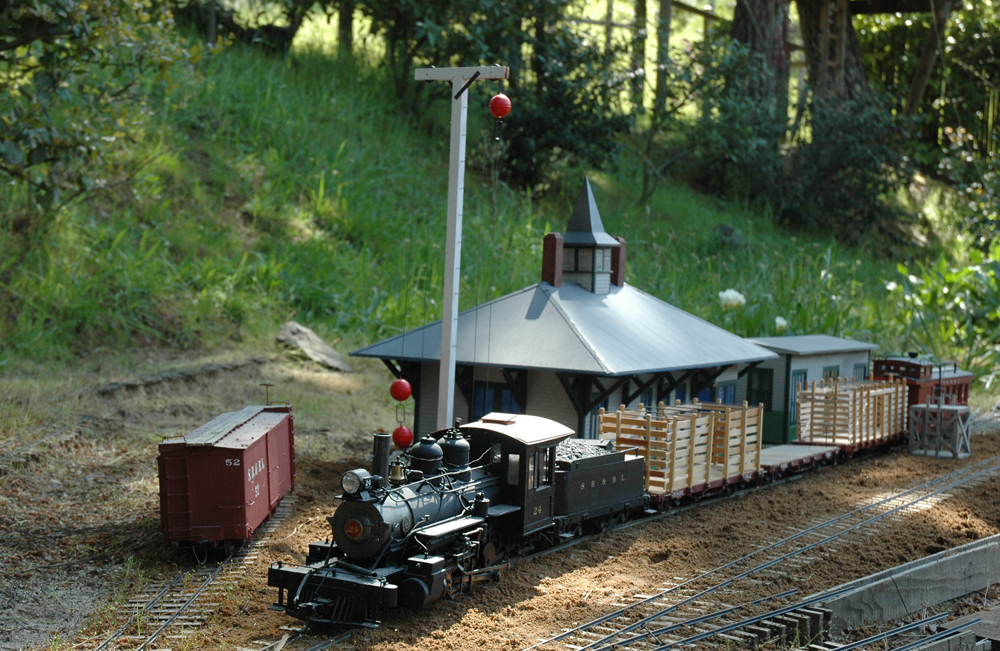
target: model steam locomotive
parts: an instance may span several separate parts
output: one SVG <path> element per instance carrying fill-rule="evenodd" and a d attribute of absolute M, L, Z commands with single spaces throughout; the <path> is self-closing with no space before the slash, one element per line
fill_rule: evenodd
<path fill-rule="evenodd" d="M 424 438 L 390 463 L 389 434 L 374 434 L 373 474 L 359 468 L 342 476 L 343 501 L 329 520 L 333 539 L 310 544 L 305 566 L 279 562 L 269 568 L 268 584 L 279 589 L 274 607 L 307 622 L 340 626 L 377 626 L 385 612 L 397 607 L 421 608 L 479 579 L 495 578 L 511 559 L 642 512 L 649 505 L 644 486 L 644 459 L 624 451 L 571 438 L 574 432 L 556 422 L 539 417 L 493 413 L 474 423 L 441 431 Z"/>

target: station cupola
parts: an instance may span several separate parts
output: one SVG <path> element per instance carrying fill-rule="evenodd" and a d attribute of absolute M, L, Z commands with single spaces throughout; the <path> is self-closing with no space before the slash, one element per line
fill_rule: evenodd
<path fill-rule="evenodd" d="M 595 294 L 608 294 L 612 285 L 620 287 L 624 285 L 626 242 L 624 238 L 612 236 L 605 232 L 589 181 L 585 178 L 584 184 L 576 200 L 565 233 L 547 233 L 543 241 L 542 281 L 558 287 L 564 283 L 572 282 Z"/>

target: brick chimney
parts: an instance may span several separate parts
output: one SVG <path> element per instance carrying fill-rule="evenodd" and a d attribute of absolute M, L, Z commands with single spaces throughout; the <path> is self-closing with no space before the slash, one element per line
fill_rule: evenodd
<path fill-rule="evenodd" d="M 559 288 L 562 284 L 563 262 L 563 235 L 559 233 L 548 233 L 543 239 L 542 281 Z"/>
<path fill-rule="evenodd" d="M 625 238 L 615 236 L 620 245 L 617 249 L 612 251 L 611 270 L 611 284 L 620 287 L 624 286 L 625 280 L 626 258 L 626 242 Z"/>

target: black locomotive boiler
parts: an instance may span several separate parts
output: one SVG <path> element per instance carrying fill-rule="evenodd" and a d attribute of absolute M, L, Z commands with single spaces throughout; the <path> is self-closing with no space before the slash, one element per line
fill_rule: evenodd
<path fill-rule="evenodd" d="M 333 539 L 310 544 L 305 565 L 277 562 L 269 568 L 268 585 L 278 588 L 278 601 L 271 607 L 311 623 L 341 626 L 378 626 L 384 613 L 396 607 L 421 608 L 481 578 L 495 578 L 511 558 L 558 543 L 645 509 L 649 500 L 644 488 L 645 460 L 626 451 L 572 439 L 573 431 L 554 421 L 534 416 L 492 413 L 475 423 L 440 431 L 421 440 L 390 464 L 389 435 L 375 434 L 372 474 L 360 468 L 342 476 L 343 500 L 329 521 Z"/>

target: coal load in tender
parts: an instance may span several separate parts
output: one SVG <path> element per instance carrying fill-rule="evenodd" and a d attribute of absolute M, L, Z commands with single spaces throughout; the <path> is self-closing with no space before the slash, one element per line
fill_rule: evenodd
<path fill-rule="evenodd" d="M 559 443 L 556 450 L 556 455 L 557 461 L 571 461 L 605 455 L 614 453 L 612 440 L 604 441 L 572 439 L 568 439 Z"/>

